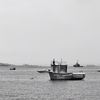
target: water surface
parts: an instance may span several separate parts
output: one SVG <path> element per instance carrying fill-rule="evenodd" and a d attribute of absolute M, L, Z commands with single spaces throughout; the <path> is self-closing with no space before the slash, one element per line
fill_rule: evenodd
<path fill-rule="evenodd" d="M 68 68 L 68 72 L 77 72 L 82 71 L 86 73 L 86 76 L 84 80 L 72 81 L 51 81 L 48 73 L 39 73 L 36 71 L 41 69 L 39 68 L 38 68 L 16 67 L 18 69 L 14 70 L 9 70 L 9 68 L 7 67 L 0 67 L 0 100 L 100 100 L 100 72 L 97 72 L 97 69 L 99 69 L 99 67 L 90 67 L 76 68 L 70 67 Z"/>

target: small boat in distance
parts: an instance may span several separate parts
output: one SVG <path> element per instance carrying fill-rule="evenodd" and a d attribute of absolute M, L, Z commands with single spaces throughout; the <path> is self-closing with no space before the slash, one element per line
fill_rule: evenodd
<path fill-rule="evenodd" d="M 47 73 L 51 70 L 50 69 L 46 70 L 48 69 L 41 69 L 43 70 L 39 70 L 36 72 L 43 73 Z"/>
<path fill-rule="evenodd" d="M 16 68 L 14 67 L 12 68 L 9 69 L 11 70 L 16 70 Z"/>
<path fill-rule="evenodd" d="M 85 73 L 81 72 L 75 73 L 67 73 L 67 64 L 63 64 L 62 61 L 62 59 L 60 63 L 56 64 L 55 65 L 55 61 L 53 58 L 53 61 L 51 65 L 51 71 L 48 72 L 51 80 L 81 80 L 85 78 Z"/>
<path fill-rule="evenodd" d="M 78 59 L 75 65 L 72 66 L 75 67 L 84 67 L 82 66 L 78 63 Z"/>

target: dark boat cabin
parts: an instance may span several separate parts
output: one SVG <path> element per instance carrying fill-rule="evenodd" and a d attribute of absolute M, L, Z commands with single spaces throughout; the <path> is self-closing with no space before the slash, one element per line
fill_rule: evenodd
<path fill-rule="evenodd" d="M 51 66 L 52 71 L 56 73 L 67 73 L 67 65 L 66 64 L 58 63 L 56 64 L 55 60 L 53 59 Z"/>

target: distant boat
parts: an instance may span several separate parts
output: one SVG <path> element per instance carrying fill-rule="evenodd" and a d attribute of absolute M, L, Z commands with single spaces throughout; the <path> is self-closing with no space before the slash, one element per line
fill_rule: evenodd
<path fill-rule="evenodd" d="M 81 72 L 75 73 L 67 73 L 67 65 L 66 64 L 62 64 L 62 61 L 57 65 L 56 66 L 55 61 L 53 61 L 53 63 L 51 65 L 51 71 L 49 71 L 49 75 L 51 80 L 81 80 L 85 78 L 85 73 Z"/>
<path fill-rule="evenodd" d="M 75 65 L 72 66 L 77 67 L 84 67 L 82 66 L 78 63 L 78 59 Z"/>
<path fill-rule="evenodd" d="M 16 70 L 15 66 L 14 68 L 10 68 L 10 70 Z"/>
<path fill-rule="evenodd" d="M 38 70 L 37 72 L 42 73 L 47 73 L 51 70 L 43 69 L 42 70 Z"/>

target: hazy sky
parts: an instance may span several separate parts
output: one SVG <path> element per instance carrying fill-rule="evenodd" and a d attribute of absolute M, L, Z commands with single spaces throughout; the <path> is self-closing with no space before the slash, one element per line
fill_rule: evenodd
<path fill-rule="evenodd" d="M 49 65 L 50 64 L 52 59 L 54 58 L 59 61 L 61 58 L 65 61 L 67 61 L 67 65 L 72 64 L 72 65 L 76 63 L 77 59 L 79 60 L 80 64 L 95 64 L 100 65 L 100 0 L 4 0 L 0 1 L 0 62 L 10 63 L 17 64 L 25 64 L 23 63 L 30 64 L 45 65 L 45 64 Z"/>

